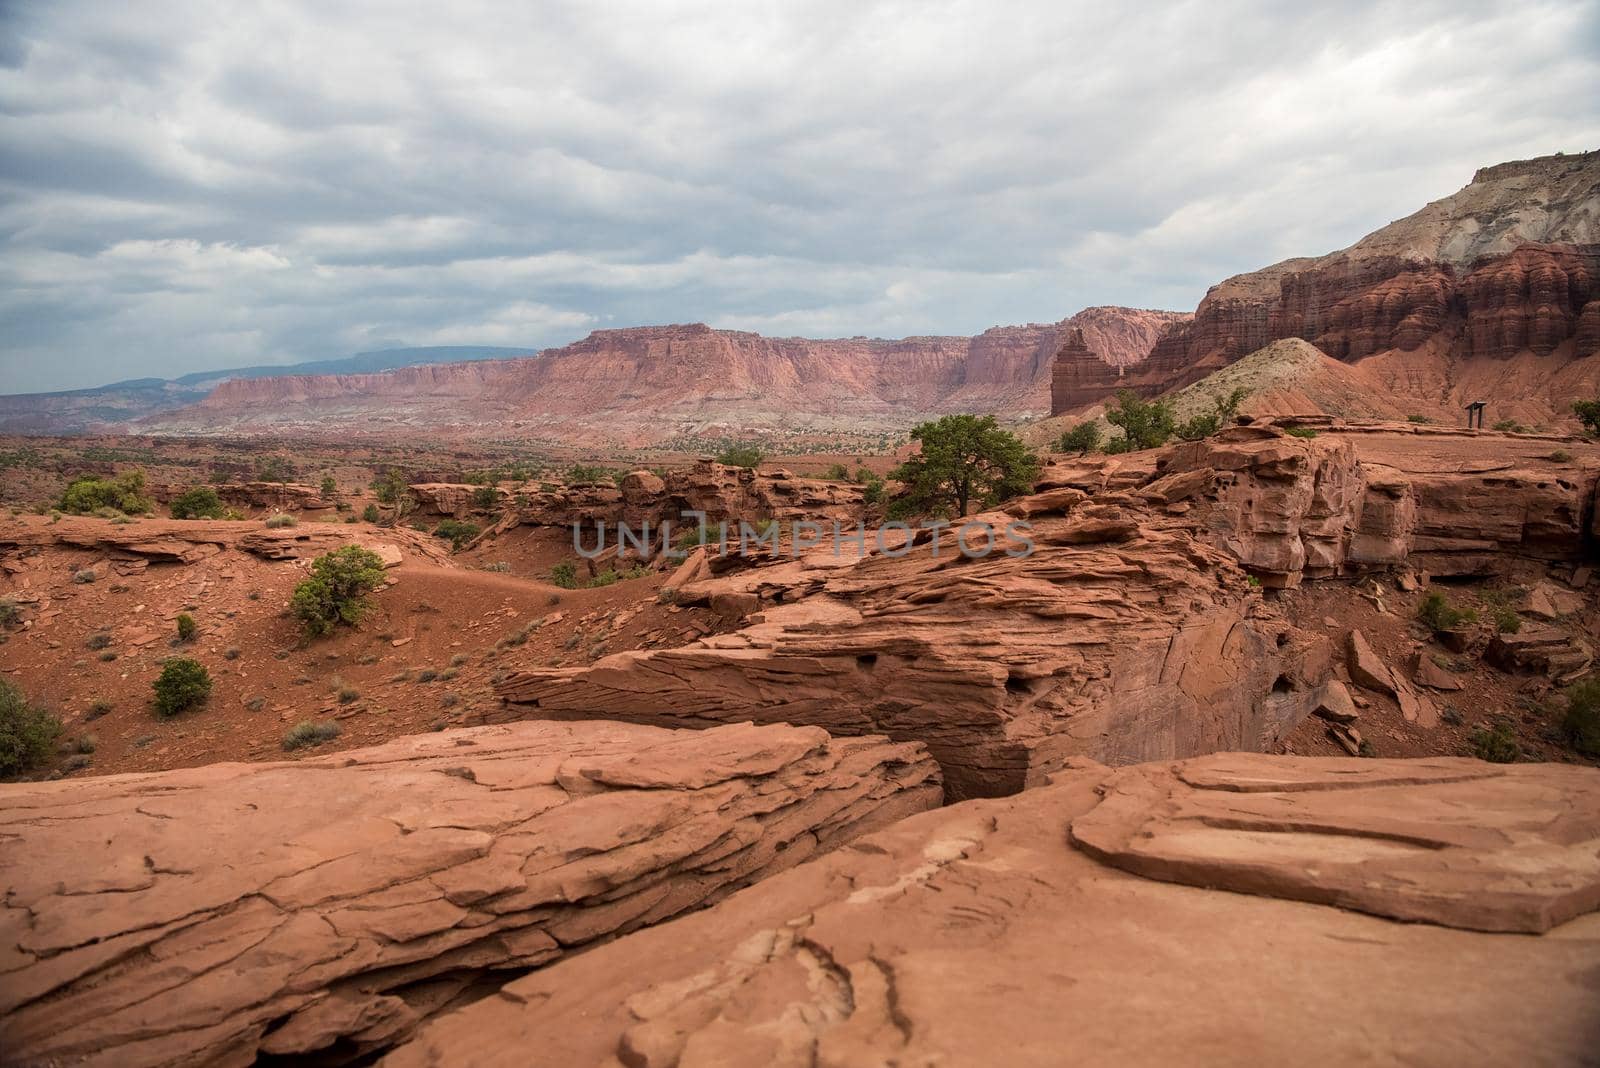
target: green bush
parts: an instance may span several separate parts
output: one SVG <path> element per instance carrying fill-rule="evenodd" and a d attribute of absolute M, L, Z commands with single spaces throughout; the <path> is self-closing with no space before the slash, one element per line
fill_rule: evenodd
<path fill-rule="evenodd" d="M 109 631 L 102 630 L 89 635 L 85 642 L 86 647 L 91 650 L 101 650 L 110 646 L 114 638 Z"/>
<path fill-rule="evenodd" d="M 1319 432 L 1315 429 L 1308 427 L 1293 427 L 1286 430 L 1287 434 L 1298 438 L 1309 439 L 1317 438 Z"/>
<path fill-rule="evenodd" d="M 1424 415 L 1413 414 L 1406 417 L 1409 423 L 1423 425 L 1430 424 L 1434 421 L 1432 418 Z"/>
<path fill-rule="evenodd" d="M 1586 756 L 1600 758 L 1600 674 L 1571 685 L 1566 691 L 1568 706 L 1561 725 L 1561 732 L 1567 744 L 1577 752 Z"/>
<path fill-rule="evenodd" d="M 22 692 L 8 681 L 0 678 L 0 777 L 9 777 L 28 771 L 49 759 L 63 730 L 62 722 L 51 713 L 28 702 Z"/>
<path fill-rule="evenodd" d="M 612 472 L 607 468 L 600 466 L 575 464 L 565 473 L 565 482 L 570 485 L 601 483 L 613 481 Z"/>
<path fill-rule="evenodd" d="M 825 480 L 836 481 L 848 481 L 850 477 L 848 469 L 843 463 L 833 463 L 827 469 L 820 477 Z"/>
<path fill-rule="evenodd" d="M 726 447 L 716 454 L 715 458 L 717 462 L 725 465 L 750 469 L 757 468 L 765 458 L 765 452 L 753 444 L 734 443 Z"/>
<path fill-rule="evenodd" d="M 1105 412 L 1107 421 L 1123 430 L 1123 436 L 1128 445 L 1121 451 L 1132 451 L 1158 447 L 1166 443 L 1174 431 L 1174 416 L 1170 404 L 1164 401 L 1144 402 L 1131 390 L 1125 389 L 1118 392 L 1116 405 Z"/>
<path fill-rule="evenodd" d="M 145 477 L 143 471 L 135 470 L 120 474 L 109 480 L 90 476 L 77 479 L 69 484 L 58 506 L 60 512 L 82 515 L 92 514 L 102 508 L 109 508 L 125 514 L 142 514 L 153 511 L 155 502 L 144 493 Z"/>
<path fill-rule="evenodd" d="M 1493 426 L 1494 430 L 1502 432 L 1515 433 L 1527 433 L 1529 428 L 1512 419 L 1505 419 L 1496 422 Z"/>
<path fill-rule="evenodd" d="M 152 684 L 155 694 L 155 709 L 157 714 L 164 718 L 175 716 L 205 702 L 210 695 L 212 681 L 206 668 L 193 659 L 179 657 L 164 660 L 161 675 Z"/>
<path fill-rule="evenodd" d="M 170 505 L 171 518 L 182 520 L 198 519 L 203 518 L 218 519 L 223 517 L 225 510 L 224 504 L 215 490 L 209 487 L 194 487 L 174 498 Z"/>
<path fill-rule="evenodd" d="M 361 517 L 363 521 L 370 523 L 376 523 L 380 521 L 381 513 L 376 505 L 369 503 L 364 508 Z"/>
<path fill-rule="evenodd" d="M 20 608 L 14 598 L 6 597 L 0 599 L 0 627 L 8 626 L 15 622 L 20 616 Z"/>
<path fill-rule="evenodd" d="M 302 623 L 307 637 L 312 638 L 328 634 L 339 624 L 355 626 L 370 612 L 372 606 L 365 597 L 385 581 L 383 561 L 377 554 L 355 545 L 348 545 L 317 558 L 313 563 L 310 577 L 296 587 L 291 602 L 291 611 Z"/>
<path fill-rule="evenodd" d="M 180 613 L 176 618 L 176 628 L 179 641 L 184 642 L 190 642 L 195 638 L 197 631 L 197 626 L 193 616 L 188 613 Z"/>
<path fill-rule="evenodd" d="M 405 472 L 392 468 L 386 471 L 370 484 L 379 502 L 386 504 L 395 504 L 409 494 L 410 479 Z"/>
<path fill-rule="evenodd" d="M 336 495 L 338 491 L 337 483 L 335 479 L 332 475 L 324 475 L 320 482 L 319 491 L 322 497 L 331 497 Z"/>
<path fill-rule="evenodd" d="M 1436 590 L 1430 590 L 1423 599 L 1417 610 L 1417 617 L 1436 634 L 1459 629 L 1462 625 L 1475 621 L 1477 617 L 1476 612 L 1470 609 L 1458 609 L 1451 605 L 1442 593 Z"/>
<path fill-rule="evenodd" d="M 498 489 L 494 486 L 488 485 L 475 490 L 472 495 L 472 502 L 474 507 L 480 510 L 489 510 L 494 508 L 499 504 L 500 496 Z"/>
<path fill-rule="evenodd" d="M 294 527 L 298 525 L 298 519 L 293 515 L 285 513 L 280 513 L 269 517 L 265 522 L 265 526 L 270 529 L 276 529 Z"/>
<path fill-rule="evenodd" d="M 433 531 L 434 535 L 450 541 L 453 550 L 458 550 L 470 542 L 479 534 L 481 529 L 478 525 L 453 519 L 446 519 L 438 524 Z"/>
<path fill-rule="evenodd" d="M 576 566 L 569 561 L 562 561 L 554 566 L 551 570 L 551 581 L 556 585 L 564 589 L 573 589 L 578 588 Z"/>
<path fill-rule="evenodd" d="M 1514 763 L 1521 755 L 1521 747 L 1509 723 L 1502 719 L 1495 722 L 1492 728 L 1476 727 L 1469 736 L 1469 743 L 1475 756 L 1482 760 L 1493 763 Z"/>
<path fill-rule="evenodd" d="M 917 425 L 911 432 L 911 439 L 920 443 L 921 450 L 896 468 L 889 476 L 905 486 L 904 494 L 891 505 L 891 515 L 902 516 L 952 515 L 965 518 L 972 503 L 985 507 L 1030 492 L 1039 471 L 1039 461 L 1014 434 L 999 427 L 994 417 L 957 414 Z"/>
<path fill-rule="evenodd" d="M 1213 411 L 1195 415 L 1176 428 L 1177 435 L 1185 441 L 1197 441 L 1216 433 L 1226 425 L 1232 422 L 1239 406 L 1248 394 L 1247 388 L 1239 387 L 1227 396 L 1213 396 Z"/>
<path fill-rule="evenodd" d="M 1089 421 L 1079 424 L 1062 434 L 1056 445 L 1056 451 L 1083 454 L 1094 452 L 1101 444 L 1102 432 L 1097 422 Z"/>
<path fill-rule="evenodd" d="M 304 747 L 313 746 L 340 736 L 341 729 L 338 723 L 331 721 L 318 723 L 308 719 L 297 724 L 287 732 L 282 742 L 283 751 L 291 751 Z"/>
<path fill-rule="evenodd" d="M 1575 402 L 1572 407 L 1574 413 L 1590 435 L 1600 436 L 1600 399 Z"/>
<path fill-rule="evenodd" d="M 1522 624 L 1521 618 L 1515 609 L 1509 606 L 1498 606 L 1493 609 L 1493 616 L 1497 631 L 1506 634 L 1514 634 L 1520 631 Z"/>

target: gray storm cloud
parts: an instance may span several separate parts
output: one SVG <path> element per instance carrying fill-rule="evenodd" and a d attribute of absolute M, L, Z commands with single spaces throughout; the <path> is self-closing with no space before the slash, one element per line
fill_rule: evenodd
<path fill-rule="evenodd" d="M 213 4 L 4 3 L 0 23 L 0 392 L 77 387 L 123 378 L 325 357 L 394 344 L 559 345 L 596 327 L 691 321 L 785 335 L 971 333 L 997 323 L 1052 320 L 1096 302 L 1191 309 L 1211 282 L 1287 256 L 1327 252 L 1462 185 L 1484 163 L 1600 144 L 1600 7 L 1593 3 L 1279 5 L 1217 2 L 1123 7 L 1068 3 L 478 4 L 276 3 L 268 10 Z"/>

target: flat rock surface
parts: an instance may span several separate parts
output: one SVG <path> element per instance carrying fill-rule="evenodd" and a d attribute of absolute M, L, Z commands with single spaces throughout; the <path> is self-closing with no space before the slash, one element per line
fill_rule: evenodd
<path fill-rule="evenodd" d="M 1338 869 L 1337 841 L 1352 831 L 1369 875 L 1405 875 L 1441 894 L 1481 862 L 1519 885 L 1564 848 L 1593 860 L 1600 821 L 1596 771 L 1545 765 L 1505 768 L 1464 761 L 1315 760 L 1231 754 L 1209 759 L 1112 771 L 1084 761 L 1043 787 L 1006 799 L 974 801 L 918 816 L 731 897 L 712 909 L 637 933 L 521 979 L 496 996 L 432 1023 L 384 1061 L 385 1067 L 579 1065 L 697 1068 L 714 1065 L 1245 1064 L 1570 1065 L 1593 1063 L 1600 978 L 1600 914 L 1584 914 L 1543 935 L 1493 933 L 1393 919 L 1263 893 L 1233 892 L 1150 880 L 1102 863 L 1068 841 L 1137 783 L 1156 783 L 1169 798 L 1211 792 L 1242 805 L 1303 803 L 1329 820 L 1322 849 Z M 1193 842 L 1190 853 L 1224 863 L 1252 856 L 1272 879 L 1307 863 L 1300 850 L 1283 856 L 1244 825 Z M 1417 867 L 1408 838 L 1443 839 L 1460 866 Z M 1337 795 L 1393 803 L 1353 823 Z M 1143 815 L 1143 825 L 1164 832 L 1163 818 Z"/>
<path fill-rule="evenodd" d="M 8 889 L 0 914 L 0 1055 L 6 1064 L 251 1064 L 261 1054 L 330 1053 L 335 1060 L 386 1047 L 432 1013 L 490 992 L 505 978 L 559 957 L 566 951 L 716 900 L 735 888 L 940 801 L 937 767 L 921 747 L 874 738 L 830 739 L 821 729 L 740 724 L 705 732 L 673 732 L 633 725 L 520 723 L 400 739 L 383 746 L 294 763 L 217 765 L 182 771 L 0 787 L 0 872 Z"/>

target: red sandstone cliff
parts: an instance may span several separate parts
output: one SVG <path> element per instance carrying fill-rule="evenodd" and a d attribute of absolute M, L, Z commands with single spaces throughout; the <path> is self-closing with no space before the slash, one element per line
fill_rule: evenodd
<path fill-rule="evenodd" d="M 1278 339 L 1301 338 L 1345 362 L 1412 353 L 1428 364 L 1427 389 L 1449 391 L 1460 367 L 1482 360 L 1510 360 L 1529 353 L 1547 360 L 1513 382 L 1511 400 L 1557 416 L 1565 406 L 1556 384 L 1574 377 L 1568 365 L 1600 351 L 1600 151 L 1522 161 L 1481 169 L 1466 188 L 1364 238 L 1347 249 L 1319 258 L 1290 260 L 1213 286 L 1189 323 L 1170 328 L 1141 366 L 1122 375 L 1087 361 L 1079 348 L 1065 345 L 1057 357 L 1052 412 L 1058 414 L 1102 399 L 1123 385 L 1147 396 L 1181 387 Z M 1452 403 L 1459 398 L 1418 394 L 1419 402 Z M 1442 376 L 1432 373 L 1441 353 L 1449 365 Z"/>
<path fill-rule="evenodd" d="M 302 376 L 234 381 L 222 384 L 198 407 L 161 419 L 162 429 L 247 428 L 269 425 L 466 426 L 528 422 L 551 434 L 591 437 L 597 429 L 636 437 L 668 437 L 684 428 L 844 427 L 902 426 L 914 418 L 956 410 L 1040 415 L 1049 408 L 1053 357 L 1065 332 L 1074 329 L 1093 339 L 1102 360 L 1128 366 L 1144 358 L 1163 329 L 1188 317 L 1177 313 L 1098 307 L 1057 323 L 993 328 L 975 337 L 912 337 L 898 340 L 774 338 L 694 324 L 597 331 L 579 342 L 527 359 L 416 367 L 372 375 Z"/>

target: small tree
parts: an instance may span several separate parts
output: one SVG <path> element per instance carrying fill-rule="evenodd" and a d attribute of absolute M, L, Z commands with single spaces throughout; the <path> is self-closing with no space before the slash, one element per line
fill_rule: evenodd
<path fill-rule="evenodd" d="M 1098 423 L 1093 421 L 1087 421 L 1077 425 L 1063 434 L 1057 442 L 1056 451 L 1083 454 L 1092 452 L 1100 447 L 1102 433 Z"/>
<path fill-rule="evenodd" d="M 499 504 L 500 496 L 498 488 L 492 485 L 486 485 L 474 491 L 472 497 L 473 506 L 480 510 L 491 510 Z"/>
<path fill-rule="evenodd" d="M 1588 434 L 1595 436 L 1600 436 L 1600 399 L 1575 402 L 1571 408 L 1585 428 Z"/>
<path fill-rule="evenodd" d="M 1197 441 L 1214 434 L 1233 421 L 1239 406 L 1248 394 L 1247 388 L 1239 387 L 1227 396 L 1218 395 L 1213 397 L 1213 410 L 1192 417 L 1176 428 L 1177 435 L 1185 441 Z"/>
<path fill-rule="evenodd" d="M 372 523 L 378 523 L 381 517 L 381 513 L 375 504 L 369 503 L 364 508 L 362 514 L 362 518 L 365 522 Z"/>
<path fill-rule="evenodd" d="M 225 513 L 225 507 L 217 492 L 210 487 L 195 487 L 184 492 L 172 500 L 170 510 L 172 518 L 182 520 L 206 518 L 215 519 L 222 518 Z"/>
<path fill-rule="evenodd" d="M 193 659 L 178 657 L 164 660 L 161 675 L 152 683 L 155 694 L 155 710 L 158 716 L 166 718 L 178 715 L 205 702 L 211 693 L 212 681 L 206 668 Z"/>
<path fill-rule="evenodd" d="M 79 478 L 69 484 L 59 504 L 59 511 L 71 514 L 89 515 L 105 507 L 130 515 L 152 512 L 155 504 L 145 493 L 145 477 L 142 469 L 125 472 L 110 479 L 102 479 L 91 476 Z"/>
<path fill-rule="evenodd" d="M 320 484 L 320 494 L 324 497 L 332 497 L 337 495 L 338 489 L 336 479 L 330 474 L 325 474 L 322 478 Z"/>
<path fill-rule="evenodd" d="M 43 708 L 30 704 L 20 690 L 8 681 L 0 678 L 0 777 L 13 776 L 29 770 L 48 760 L 63 729 L 61 721 Z"/>
<path fill-rule="evenodd" d="M 935 514 L 951 510 L 963 518 L 974 501 L 988 505 L 1029 491 L 1040 467 L 1037 460 L 1014 434 L 999 428 L 993 416 L 953 415 L 914 427 L 910 437 L 921 443 L 921 452 L 894 470 L 890 477 L 905 484 L 908 490 L 895 505 L 897 514 Z"/>
<path fill-rule="evenodd" d="M 403 497 L 409 496 L 409 477 L 397 468 L 390 468 L 370 484 L 380 502 L 386 504 L 398 504 Z"/>
<path fill-rule="evenodd" d="M 435 535 L 450 541 L 453 550 L 458 550 L 468 543 L 480 533 L 480 527 L 475 524 L 452 519 L 446 519 L 439 523 L 434 531 Z"/>
<path fill-rule="evenodd" d="M 851 478 L 848 469 L 843 463 L 834 463 L 828 467 L 820 477 L 825 480 L 836 481 L 847 481 Z"/>
<path fill-rule="evenodd" d="M 1164 401 L 1144 402 L 1132 390 L 1124 389 L 1117 393 L 1117 405 L 1106 412 L 1107 421 L 1122 429 L 1127 445 L 1123 452 L 1160 447 L 1170 438 L 1174 430 L 1174 417 L 1170 404 Z"/>
<path fill-rule="evenodd" d="M 1561 732 L 1568 745 L 1584 756 L 1600 758 L 1600 674 L 1571 685 L 1566 692 L 1568 706 L 1561 727 Z"/>
<path fill-rule="evenodd" d="M 756 444 L 736 443 L 726 447 L 716 454 L 715 460 L 723 465 L 753 469 L 758 468 L 765 458 L 765 453 Z"/>
<path fill-rule="evenodd" d="M 272 455 L 258 460 L 256 466 L 258 480 L 267 482 L 288 483 L 296 477 L 297 472 L 293 463 L 284 456 Z"/>
<path fill-rule="evenodd" d="M 356 626 L 373 608 L 366 597 L 384 581 L 384 563 L 377 554 L 355 545 L 348 545 L 317 558 L 313 563 L 310 577 L 296 587 L 291 602 L 291 610 L 302 622 L 307 637 L 312 638 L 328 634 L 338 625 Z"/>
<path fill-rule="evenodd" d="M 176 628 L 179 641 L 187 643 L 193 640 L 197 633 L 197 625 L 192 615 L 188 613 L 180 613 L 176 618 Z"/>

